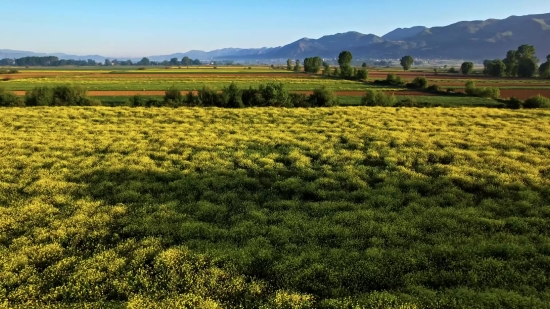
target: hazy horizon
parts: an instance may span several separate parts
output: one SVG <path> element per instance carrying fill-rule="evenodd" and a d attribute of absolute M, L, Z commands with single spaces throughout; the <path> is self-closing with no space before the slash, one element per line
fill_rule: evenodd
<path fill-rule="evenodd" d="M 34 0 L 6 1 L 0 0 L 6 14 L 0 21 L 2 29 L 12 29 L 3 34 L 1 49 L 21 50 L 39 53 L 61 53 L 79 55 L 99 55 L 107 57 L 130 58 L 188 52 L 192 50 L 209 51 L 224 48 L 253 48 L 282 46 L 304 37 L 318 38 L 324 35 L 353 31 L 381 36 L 397 28 L 417 26 L 443 26 L 461 21 L 482 20 L 493 18 L 501 19 L 514 15 L 550 13 L 550 1 L 528 0 L 522 2 L 519 9 L 517 2 L 498 0 L 477 1 L 463 0 L 449 14 L 451 4 L 443 6 L 434 0 L 422 0 L 414 2 L 414 7 L 401 0 L 386 1 L 382 3 L 367 3 L 363 0 L 350 0 L 345 3 L 324 0 L 296 3 L 289 0 L 282 0 L 274 2 L 242 0 L 231 3 L 209 0 L 198 3 L 173 3 L 167 0 L 153 2 L 140 0 L 135 1 L 121 0 L 114 3 L 104 0 L 85 3 L 63 0 L 45 3 Z"/>

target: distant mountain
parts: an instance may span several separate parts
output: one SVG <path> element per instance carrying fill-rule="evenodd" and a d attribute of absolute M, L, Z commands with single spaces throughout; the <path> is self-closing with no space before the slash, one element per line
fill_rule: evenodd
<path fill-rule="evenodd" d="M 196 50 L 168 55 L 149 56 L 149 60 L 160 61 L 176 58 L 180 59 L 187 56 L 193 59 L 208 60 L 252 60 L 269 59 L 278 60 L 290 58 L 295 59 L 302 59 L 306 57 L 319 56 L 325 58 L 336 58 L 341 51 L 348 50 L 352 52 L 355 58 L 395 59 L 407 55 L 422 58 L 462 59 L 477 60 L 503 58 L 508 50 L 514 49 L 523 44 L 535 45 L 539 58 L 544 59 L 550 52 L 550 13 L 543 14 L 520 16 L 512 16 L 502 20 L 494 19 L 489 19 L 481 21 L 462 21 L 447 26 L 427 28 L 420 26 L 409 28 L 398 28 L 386 34 L 382 37 L 372 34 L 363 34 L 355 31 L 324 36 L 318 39 L 303 38 L 284 46 L 246 49 L 238 48 L 227 48 L 207 52 Z M 97 55 L 85 56 L 79 56 L 63 54 L 49 54 L 7 50 L 0 50 L 0 58 L 18 58 L 26 56 L 40 56 L 53 55 L 63 59 L 93 59 L 97 61 L 103 61 L 106 57 Z M 131 60 L 139 60 L 142 58 L 135 58 Z"/>
<path fill-rule="evenodd" d="M 35 57 L 54 56 L 60 59 L 65 59 L 84 60 L 91 59 L 97 61 L 105 61 L 106 57 L 98 55 L 88 55 L 82 56 L 65 54 L 63 53 L 37 53 L 28 51 L 24 51 L 5 49 L 0 49 L 0 59 L 9 58 L 17 58 L 28 57 L 37 56 Z"/>
<path fill-rule="evenodd" d="M 394 41 L 401 41 L 419 34 L 420 33 L 424 31 L 428 27 L 420 26 L 414 26 L 416 27 L 406 28 L 398 28 L 388 33 L 381 37 L 385 40 Z"/>

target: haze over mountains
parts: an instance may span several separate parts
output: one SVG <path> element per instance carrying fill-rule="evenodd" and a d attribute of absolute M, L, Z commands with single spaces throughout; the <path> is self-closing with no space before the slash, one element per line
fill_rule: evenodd
<path fill-rule="evenodd" d="M 294 59 L 317 56 L 325 58 L 335 58 L 343 50 L 348 50 L 352 52 L 355 58 L 378 58 L 390 59 L 399 58 L 405 55 L 422 58 L 460 59 L 477 60 L 503 58 L 508 50 L 517 49 L 522 43 L 536 46 L 538 57 L 543 58 L 550 53 L 550 13 L 543 14 L 520 16 L 512 16 L 502 20 L 492 19 L 481 21 L 463 21 L 446 26 L 429 28 L 421 26 L 409 28 L 398 28 L 380 37 L 373 34 L 364 34 L 354 31 L 324 36 L 318 39 L 303 38 L 299 40 L 280 47 L 251 49 L 227 48 L 207 52 L 196 50 L 168 55 L 148 56 L 149 60 L 160 61 L 187 56 L 193 59 L 208 60 L 243 60 Z M 56 56 L 62 59 L 93 59 L 97 61 L 103 61 L 106 57 L 97 55 L 83 56 L 60 54 L 49 54 L 7 50 L 0 49 L 0 58 L 18 58 L 28 56 L 44 56 L 49 55 Z M 122 60 L 127 58 L 118 58 Z M 136 58 L 131 60 L 140 60 Z"/>

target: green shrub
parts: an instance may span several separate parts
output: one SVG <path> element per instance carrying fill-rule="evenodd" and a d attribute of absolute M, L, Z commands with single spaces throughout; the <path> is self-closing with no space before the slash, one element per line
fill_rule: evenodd
<path fill-rule="evenodd" d="M 261 95 L 258 89 L 251 87 L 248 89 L 244 89 L 242 92 L 242 96 L 241 96 L 243 103 L 246 107 L 259 106 L 261 105 L 262 99 Z"/>
<path fill-rule="evenodd" d="M 515 97 L 511 97 L 506 103 L 507 107 L 513 109 L 519 109 L 523 107 L 523 102 Z"/>
<path fill-rule="evenodd" d="M 539 94 L 540 95 L 534 96 L 526 100 L 525 101 L 523 105 L 524 108 L 550 108 L 550 99 L 544 97 Z"/>
<path fill-rule="evenodd" d="M 260 85 L 258 90 L 261 98 L 260 106 L 288 106 L 289 102 L 289 92 L 285 89 L 285 85 L 282 83 L 269 83 L 265 85 Z"/>
<path fill-rule="evenodd" d="M 437 93 L 442 92 L 442 88 L 438 85 L 434 85 L 436 84 L 429 86 L 426 90 L 433 93 Z"/>
<path fill-rule="evenodd" d="M 242 92 L 235 83 L 231 83 L 228 87 L 224 87 L 221 94 L 221 99 L 223 102 L 223 106 L 233 108 L 240 108 L 245 107 L 242 100 Z"/>
<path fill-rule="evenodd" d="M 416 99 L 415 97 L 407 97 L 394 104 L 394 106 L 399 107 L 416 107 L 420 106 L 420 105 Z"/>
<path fill-rule="evenodd" d="M 48 87 L 36 87 L 31 90 L 26 92 L 25 99 L 25 106 L 52 106 L 54 101 L 54 93 L 52 88 Z"/>
<path fill-rule="evenodd" d="M 197 101 L 199 106 L 212 107 L 222 107 L 222 101 L 219 94 L 215 91 L 211 89 L 206 86 L 205 86 L 200 90 L 198 92 Z"/>
<path fill-rule="evenodd" d="M 314 90 L 312 94 L 308 97 L 308 100 L 312 107 L 328 107 L 337 105 L 337 101 L 336 97 L 333 92 L 329 90 L 324 86 L 322 87 Z"/>
<path fill-rule="evenodd" d="M 137 94 L 128 99 L 127 104 L 132 107 L 141 107 L 146 105 L 146 100 L 141 95 Z"/>
<path fill-rule="evenodd" d="M 16 74 L 20 72 L 16 69 L 10 69 L 8 72 L 8 74 Z"/>
<path fill-rule="evenodd" d="M 475 95 L 476 87 L 474 81 L 469 80 L 469 81 L 466 82 L 465 87 L 465 93 L 469 95 L 473 96 Z"/>
<path fill-rule="evenodd" d="M 165 90 L 164 102 L 169 104 L 170 105 L 180 105 L 184 103 L 184 97 L 181 92 L 182 91 L 175 86 L 172 86 L 171 88 L 166 91 Z"/>
<path fill-rule="evenodd" d="M 368 78 L 368 71 L 365 69 L 360 69 L 356 71 L 355 76 L 358 80 L 367 80 Z"/>
<path fill-rule="evenodd" d="M 428 82 L 426 78 L 424 77 L 416 77 L 411 83 L 407 84 L 408 89 L 409 88 L 416 89 L 423 89 L 427 88 L 428 84 Z"/>
<path fill-rule="evenodd" d="M 25 106 L 23 100 L 12 92 L 9 92 L 2 88 L 0 88 L 0 107 L 20 107 Z"/>
<path fill-rule="evenodd" d="M 384 93 L 379 91 L 373 90 L 368 90 L 365 95 L 365 96 L 362 97 L 361 102 L 363 106 L 394 106 L 396 103 L 396 99 L 394 95 L 387 95 Z"/>
<path fill-rule="evenodd" d="M 479 97 L 486 98 L 498 99 L 500 96 L 500 89 L 496 87 L 485 87 L 481 88 L 476 88 L 475 91 L 475 95 Z"/>
<path fill-rule="evenodd" d="M 289 96 L 290 105 L 293 107 L 311 107 L 311 104 L 309 100 L 308 102 L 308 97 L 304 94 L 298 93 L 291 93 Z"/>
<path fill-rule="evenodd" d="M 53 99 L 52 106 L 79 106 L 84 104 L 87 96 L 87 90 L 79 86 L 65 85 L 60 85 L 62 86 L 57 86 L 53 88 Z"/>

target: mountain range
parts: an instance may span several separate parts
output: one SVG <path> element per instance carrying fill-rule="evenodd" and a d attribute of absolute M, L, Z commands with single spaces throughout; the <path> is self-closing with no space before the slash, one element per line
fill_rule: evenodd
<path fill-rule="evenodd" d="M 539 58 L 544 59 L 550 52 L 550 13 L 520 16 L 511 16 L 505 19 L 492 19 L 473 21 L 462 21 L 446 26 L 429 28 L 421 26 L 409 28 L 398 28 L 380 37 L 373 34 L 364 34 L 353 31 L 324 36 L 318 39 L 304 38 L 283 46 L 245 49 L 237 48 L 226 48 L 207 52 L 198 50 L 166 55 L 149 56 L 149 60 L 160 61 L 187 56 L 193 59 L 210 60 L 238 60 L 299 59 L 307 57 L 319 56 L 325 58 L 336 58 L 341 50 L 349 50 L 357 58 L 376 58 L 393 59 L 408 55 L 419 58 L 460 59 L 478 60 L 499 58 L 503 58 L 508 50 L 514 49 L 523 44 L 535 45 Z M 108 57 L 97 55 L 79 56 L 75 55 L 38 53 L 0 49 L 0 58 L 18 58 L 28 56 L 44 56 L 49 55 L 56 56 L 62 59 L 93 59 L 97 61 L 102 61 Z"/>

